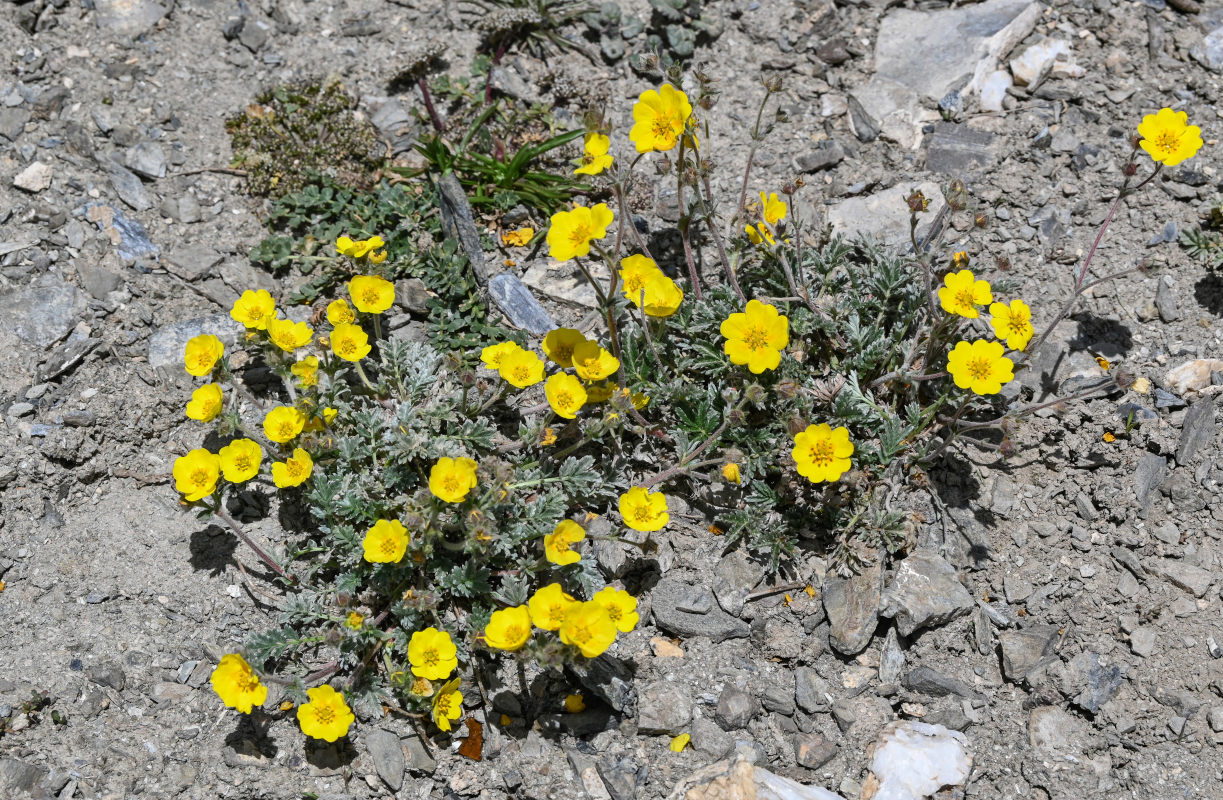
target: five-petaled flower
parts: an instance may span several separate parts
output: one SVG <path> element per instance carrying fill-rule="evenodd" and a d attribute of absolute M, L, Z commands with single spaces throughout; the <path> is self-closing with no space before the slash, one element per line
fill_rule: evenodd
<path fill-rule="evenodd" d="M 464 501 L 471 489 L 477 485 L 477 462 L 472 459 L 464 457 L 456 458 L 442 457 L 432 466 L 429 477 L 429 489 L 433 495 L 444 502 L 457 503 Z"/>
<path fill-rule="evenodd" d="M 355 259 L 368 258 L 375 263 L 379 263 L 387 258 L 385 252 L 380 254 L 373 252 L 385 248 L 386 244 L 380 236 L 374 236 L 365 240 L 354 240 L 346 236 L 342 236 L 337 239 L 336 245 L 337 251 L 341 254 Z"/>
<path fill-rule="evenodd" d="M 1004 355 L 1003 345 L 998 342 L 982 340 L 972 342 L 962 341 L 958 343 L 948 356 L 948 371 L 957 387 L 969 390 L 976 394 L 985 395 L 995 394 L 1001 391 L 1001 386 L 1013 379 L 1013 362 Z"/>
<path fill-rule="evenodd" d="M 532 351 L 520 349 L 508 353 L 501 358 L 499 372 L 502 378 L 512 385 L 518 388 L 526 388 L 542 381 L 544 377 L 545 369 L 544 362 Z"/>
<path fill-rule="evenodd" d="M 304 413 L 298 408 L 291 406 L 277 406 L 269 411 L 264 419 L 263 426 L 264 432 L 267 438 L 274 442 L 283 444 L 289 442 L 301 433 L 307 421 Z"/>
<path fill-rule="evenodd" d="M 221 470 L 220 460 L 218 456 L 203 448 L 197 448 L 176 459 L 173 469 L 173 475 L 177 490 L 184 495 L 184 501 L 194 502 L 210 495 L 215 491 Z"/>
<path fill-rule="evenodd" d="M 283 351 L 290 353 L 308 344 L 312 339 L 313 331 L 306 322 L 293 322 L 292 320 L 275 318 L 267 322 L 267 330 L 270 340 Z"/>
<path fill-rule="evenodd" d="M 458 666 L 456 646 L 447 632 L 438 630 L 432 626 L 412 634 L 408 647 L 408 656 L 412 674 L 434 681 L 446 679 Z"/>
<path fill-rule="evenodd" d="M 409 542 L 409 535 L 404 525 L 397 520 L 380 519 L 368 530 L 363 540 L 363 556 L 366 561 L 373 563 L 397 563 L 402 560 Z"/>
<path fill-rule="evenodd" d="M 574 419 L 579 411 L 587 401 L 588 394 L 579 379 L 567 373 L 556 373 L 548 377 L 545 383 L 545 395 L 552 410 L 559 416 L 566 419 Z"/>
<path fill-rule="evenodd" d="M 578 602 L 564 591 L 559 583 L 552 583 L 537 590 L 528 600 L 528 609 L 531 620 L 535 626 L 545 630 L 555 631 L 560 627 L 569 609 Z"/>
<path fill-rule="evenodd" d="M 394 285 L 385 279 L 375 276 L 357 275 L 348 282 L 348 288 L 352 303 L 358 310 L 364 313 L 379 314 L 388 310 L 394 302 L 395 294 Z"/>
<path fill-rule="evenodd" d="M 340 298 L 330 302 L 327 307 L 326 312 L 327 321 L 334 326 L 338 326 L 344 324 L 352 324 L 356 320 L 355 313 L 344 299 Z"/>
<path fill-rule="evenodd" d="M 210 681 L 213 689 L 225 705 L 245 714 L 250 714 L 255 706 L 261 706 L 266 700 L 268 691 L 247 661 L 240 654 L 232 653 L 223 656 L 211 675 Z"/>
<path fill-rule="evenodd" d="M 303 359 L 294 363 L 290 369 L 291 373 L 296 376 L 303 387 L 311 387 L 316 385 L 318 381 L 318 375 L 319 361 L 317 356 L 311 355 Z"/>
<path fill-rule="evenodd" d="M 832 428 L 827 423 L 817 425 L 812 424 L 795 436 L 795 446 L 790 453 L 796 464 L 798 473 L 813 483 L 837 481 L 851 466 L 850 456 L 854 453 L 854 445 L 850 442 L 848 430 L 844 427 Z"/>
<path fill-rule="evenodd" d="M 262 451 L 258 443 L 250 439 L 244 438 L 234 440 L 228 445 L 218 451 L 223 477 L 228 481 L 235 484 L 244 482 L 258 474 L 262 459 Z"/>
<path fill-rule="evenodd" d="M 1137 131 L 1142 138 L 1139 145 L 1155 162 L 1161 162 L 1167 166 L 1174 166 L 1194 156 L 1203 144 L 1200 127 L 1188 125 L 1188 115 L 1185 111 L 1176 112 L 1169 108 L 1162 108 L 1156 114 L 1146 115 L 1138 126 Z"/>
<path fill-rule="evenodd" d="M 355 717 L 345 700 L 342 694 L 329 685 L 325 685 L 306 690 L 309 702 L 298 706 L 296 714 L 302 731 L 309 737 L 332 742 L 347 735 Z"/>
<path fill-rule="evenodd" d="M 525 604 L 513 607 L 502 609 L 493 612 L 485 629 L 484 638 L 489 647 L 500 650 L 513 651 L 520 649 L 526 642 L 530 636 L 532 624 L 529 610 Z"/>
<path fill-rule="evenodd" d="M 574 369 L 578 376 L 584 380 L 591 381 L 600 381 L 610 376 L 618 370 L 620 366 L 619 360 L 609 352 L 593 341 L 588 341 L 578 345 L 574 348 L 572 360 Z"/>
<path fill-rule="evenodd" d="M 743 313 L 732 313 L 721 325 L 720 332 L 726 339 L 724 349 L 732 364 L 746 365 L 752 373 L 759 374 L 765 370 L 776 369 L 780 363 L 780 354 L 789 344 L 788 319 L 772 305 L 750 299 Z"/>
<path fill-rule="evenodd" d="M 546 356 L 560 367 L 570 369 L 573 365 L 573 354 L 575 347 L 588 341 L 580 331 L 570 328 L 557 328 L 550 331 L 544 338 L 541 345 Z"/>
<path fill-rule="evenodd" d="M 274 317 L 275 309 L 275 303 L 269 292 L 265 290 L 246 290 L 235 302 L 229 315 L 235 320 L 249 329 L 258 330 L 266 329 L 269 321 Z"/>
<path fill-rule="evenodd" d="M 566 612 L 558 631 L 559 637 L 563 643 L 577 647 L 585 658 L 594 658 L 605 652 L 615 640 L 617 629 L 604 605 L 591 601 L 574 604 Z"/>
<path fill-rule="evenodd" d="M 658 91 L 648 90 L 642 93 L 633 108 L 634 123 L 630 130 L 629 137 L 639 153 L 655 151 L 668 151 L 674 148 L 683 134 L 692 111 L 692 107 L 685 93 L 669 84 L 663 84 Z"/>
<path fill-rule="evenodd" d="M 220 386 L 214 383 L 210 383 L 199 387 L 193 391 L 191 400 L 187 403 L 185 411 L 187 417 L 200 422 L 208 422 L 218 416 L 223 406 L 223 394 Z"/>
<path fill-rule="evenodd" d="M 975 319 L 980 316 L 977 307 L 992 303 L 992 294 L 990 284 L 984 280 L 977 280 L 970 270 L 964 269 L 957 272 L 949 273 L 944 278 L 944 287 L 939 288 L 938 295 L 941 307 L 946 311 L 966 318 Z"/>
<path fill-rule="evenodd" d="M 1021 299 L 1014 299 L 1009 305 L 1002 303 L 994 303 L 988 308 L 991 315 L 990 322 L 997 338 L 1005 340 L 1008 347 L 1014 350 L 1024 351 L 1034 334 L 1030 308 Z"/>
<path fill-rule="evenodd" d="M 770 225 L 774 226 L 786 216 L 788 209 L 787 204 L 783 201 L 779 199 L 776 193 L 770 193 L 767 197 L 762 191 L 760 195 L 762 219 Z"/>
<path fill-rule="evenodd" d="M 666 495 L 661 492 L 651 492 L 646 488 L 638 486 L 631 488 L 619 497 L 619 510 L 625 524 L 633 530 L 644 532 L 660 531 L 669 521 Z"/>
<path fill-rule="evenodd" d="M 574 170 L 575 174 L 598 175 L 613 164 L 613 157 L 609 154 L 610 144 L 610 138 L 606 135 L 596 132 L 588 132 L 584 138 L 584 153 L 579 167 Z"/>
<path fill-rule="evenodd" d="M 487 346 L 481 350 L 481 360 L 486 367 L 494 371 L 499 371 L 503 362 L 508 355 L 522 351 L 521 346 L 511 340 L 497 344 Z"/>
<path fill-rule="evenodd" d="M 559 261 L 566 261 L 579 256 L 583 257 L 589 255 L 592 240 L 604 238 L 614 217 L 613 212 L 604 202 L 591 207 L 577 206 L 571 211 L 560 211 L 552 215 L 551 224 L 546 239 L 550 249 L 550 256 Z"/>
<path fill-rule="evenodd" d="M 433 696 L 431 702 L 431 716 L 440 730 L 449 732 L 452 728 L 451 720 L 457 720 L 462 714 L 463 694 L 456 689 L 460 683 L 460 678 L 455 678 L 442 686 Z"/>
<path fill-rule="evenodd" d="M 187 372 L 193 376 L 199 377 L 211 373 L 218 360 L 224 355 L 224 344 L 215 336 L 208 333 L 191 338 L 187 343 L 184 352 L 184 363 Z"/>
<path fill-rule="evenodd" d="M 313 460 L 307 451 L 299 447 L 294 449 L 293 455 L 282 462 L 273 462 L 271 472 L 274 484 L 279 488 L 289 488 L 298 486 L 310 478 L 313 470 Z"/>
<path fill-rule="evenodd" d="M 637 611 L 637 599 L 626 591 L 608 586 L 593 595 L 591 601 L 604 607 L 617 630 L 622 633 L 627 633 L 633 630 L 639 621 L 639 615 Z"/>
<path fill-rule="evenodd" d="M 552 533 L 545 536 L 544 541 L 546 558 L 549 562 L 562 566 L 577 563 L 580 559 L 580 554 L 571 546 L 585 539 L 585 530 L 575 521 L 567 519 L 557 524 Z"/>
<path fill-rule="evenodd" d="M 330 339 L 331 347 L 336 356 L 347 361 L 356 362 L 368 355 L 372 349 L 366 333 L 360 326 L 353 324 L 339 324 L 334 327 Z"/>

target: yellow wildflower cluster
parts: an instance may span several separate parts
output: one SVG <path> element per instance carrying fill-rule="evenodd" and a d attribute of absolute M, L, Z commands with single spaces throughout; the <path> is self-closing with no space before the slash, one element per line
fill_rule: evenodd
<path fill-rule="evenodd" d="M 1025 302 L 1016 298 L 1009 303 L 993 302 L 992 288 L 988 281 L 977 279 L 969 269 L 962 269 L 944 276 L 944 286 L 938 290 L 940 305 L 948 313 L 968 319 L 980 318 L 979 306 L 988 305 L 991 325 L 995 337 L 1006 342 L 1007 347 L 1019 351 L 1024 351 L 1034 335 L 1031 310 Z M 948 371 L 957 387 L 982 395 L 997 394 L 1005 384 L 1012 380 L 1014 362 L 1005 356 L 1005 349 L 1000 342 L 979 341 L 959 341 L 948 356 Z M 968 259 L 957 253 L 957 264 L 965 264 Z"/>
<path fill-rule="evenodd" d="M 598 403 L 608 400 L 618 388 L 606 380 L 620 369 L 620 361 L 596 342 L 588 340 L 579 330 L 559 327 L 548 333 L 541 342 L 541 348 L 548 359 L 563 370 L 573 369 L 573 373 L 555 372 L 545 380 L 546 364 L 537 354 L 509 341 L 487 346 L 481 352 L 481 360 L 488 369 L 496 371 L 509 384 L 517 388 L 527 388 L 543 381 L 545 397 L 554 413 L 565 419 L 573 419 L 588 402 Z"/>
<path fill-rule="evenodd" d="M 586 658 L 594 658 L 606 651 L 616 639 L 618 633 L 627 633 L 633 630 L 639 621 L 636 598 L 621 589 L 607 587 L 599 591 L 588 601 L 579 601 L 565 592 L 559 583 L 552 583 L 537 590 L 524 605 L 494 611 L 484 632 L 484 642 L 493 649 L 512 651 L 521 649 L 531 637 L 533 629 L 556 633 L 562 642 L 575 648 Z"/>
<path fill-rule="evenodd" d="M 682 289 L 660 269 L 654 260 L 639 254 L 634 254 L 623 259 L 620 264 L 619 276 L 624 297 L 651 317 L 669 317 L 677 311 L 684 297 Z"/>
<path fill-rule="evenodd" d="M 380 236 L 376 236 L 363 240 L 355 240 L 345 236 L 340 236 L 336 242 L 336 249 L 339 254 L 357 261 L 366 260 L 375 264 L 382 263 L 387 258 L 386 244 Z"/>
<path fill-rule="evenodd" d="M 779 199 L 776 193 L 770 193 L 767 198 L 763 192 L 759 194 L 760 200 L 759 210 L 761 221 L 753 225 L 749 224 L 745 227 L 745 231 L 752 243 L 758 245 L 766 243 L 770 245 L 775 244 L 774 232 L 777 226 L 787 215 L 788 208 L 787 204 Z"/>

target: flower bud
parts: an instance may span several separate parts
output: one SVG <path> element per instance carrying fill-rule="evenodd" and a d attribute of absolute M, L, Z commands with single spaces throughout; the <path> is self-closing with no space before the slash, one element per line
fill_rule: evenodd
<path fill-rule="evenodd" d="M 764 88 L 771 93 L 777 93 L 783 90 L 783 81 L 781 75 L 775 73 L 767 76 L 763 79 Z"/>
<path fill-rule="evenodd" d="M 1006 272 L 1011 269 L 1011 261 L 1005 256 L 998 256 L 996 263 L 996 267 L 999 271 Z"/>
<path fill-rule="evenodd" d="M 712 79 L 709 75 L 700 69 L 695 69 L 692 76 L 700 83 L 703 84 L 711 83 Z"/>
<path fill-rule="evenodd" d="M 717 96 L 711 93 L 707 93 L 701 95 L 698 99 L 698 106 L 704 110 L 711 110 L 716 104 L 717 100 Z"/>
<path fill-rule="evenodd" d="M 463 387 L 470 388 L 476 384 L 477 380 L 477 376 L 475 372 L 471 370 L 463 370 L 459 376 L 459 382 Z"/>
<path fill-rule="evenodd" d="M 792 399 L 797 395 L 799 388 L 797 382 L 789 378 L 781 378 L 774 386 L 775 393 L 780 397 L 787 400 Z"/>
<path fill-rule="evenodd" d="M 742 410 L 735 408 L 729 412 L 728 417 L 731 425 L 739 426 L 745 423 L 746 416 Z"/>
<path fill-rule="evenodd" d="M 1123 168 L 1123 174 L 1128 177 L 1136 175 L 1138 170 L 1137 164 L 1133 162 L 1127 162 Z"/>
<path fill-rule="evenodd" d="M 929 201 L 920 190 L 917 190 L 904 199 L 911 213 L 915 214 L 926 211 L 929 205 Z"/>
<path fill-rule="evenodd" d="M 784 195 L 791 196 L 795 194 L 798 188 L 797 181 L 787 181 L 782 185 L 781 190 Z"/>
<path fill-rule="evenodd" d="M 757 407 L 762 406 L 766 398 L 766 394 L 764 389 L 760 384 L 752 382 L 745 389 L 745 396 L 749 403 Z"/>
<path fill-rule="evenodd" d="M 792 437 L 803 431 L 807 426 L 806 421 L 801 417 L 797 415 L 791 415 L 786 421 L 786 426 L 788 434 Z"/>
<path fill-rule="evenodd" d="M 348 606 L 352 601 L 352 595 L 346 591 L 341 591 L 336 594 L 335 599 L 336 605 L 342 608 Z"/>
<path fill-rule="evenodd" d="M 671 170 L 672 163 L 668 157 L 664 156 L 655 161 L 655 166 L 656 172 L 660 175 L 668 174 Z"/>
<path fill-rule="evenodd" d="M 983 212 L 977 212 L 974 216 L 974 225 L 980 229 L 984 229 L 989 228 L 990 220 L 987 214 Z"/>
<path fill-rule="evenodd" d="M 324 638 L 326 643 L 331 646 L 337 646 L 342 641 L 343 637 L 342 633 L 337 628 L 333 628 L 326 631 Z"/>

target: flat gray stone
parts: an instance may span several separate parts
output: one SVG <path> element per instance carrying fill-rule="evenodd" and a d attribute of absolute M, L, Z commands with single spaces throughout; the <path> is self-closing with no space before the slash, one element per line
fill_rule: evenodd
<path fill-rule="evenodd" d="M 746 623 L 728 614 L 717 605 L 708 589 L 701 587 L 694 587 L 672 578 L 663 578 L 651 591 L 651 602 L 652 614 L 659 628 L 669 633 L 687 638 L 704 635 L 717 643 L 732 638 L 747 638 L 750 634 L 750 628 Z M 689 608 L 708 608 L 703 614 L 682 609 Z M 704 598 L 708 598 L 707 606 Z"/>
<path fill-rule="evenodd" d="M 1067 670 L 1071 683 L 1066 694 L 1073 695 L 1071 702 L 1092 714 L 1098 713 L 1101 707 L 1114 697 L 1123 682 L 1123 671 L 1116 665 L 1107 666 L 1103 664 L 1099 655 L 1089 651 L 1083 651 L 1074 657 L 1067 665 Z"/>
<path fill-rule="evenodd" d="M 992 166 L 997 160 L 996 136 L 989 132 L 973 130 L 966 125 L 943 122 L 937 125 L 928 145 L 927 156 L 927 169 L 938 173 L 958 175 Z"/>
<path fill-rule="evenodd" d="M 596 658 L 583 660 L 565 665 L 567 671 L 574 676 L 583 687 L 602 700 L 615 711 L 630 716 L 636 712 L 637 696 L 634 685 L 634 668 L 631 664 L 608 654 L 604 654 Z"/>
<path fill-rule="evenodd" d="M 761 710 L 761 703 L 752 695 L 732 685 L 727 685 L 719 696 L 714 713 L 714 719 L 724 730 L 731 731 L 745 728 L 748 724 Z"/>
<path fill-rule="evenodd" d="M 210 316 L 185 321 L 166 326 L 156 331 L 149 339 L 148 356 L 149 365 L 155 369 L 164 367 L 182 370 L 184 353 L 187 342 L 196 336 L 210 334 L 218 337 L 227 347 L 231 347 L 237 340 L 238 333 L 241 328 L 228 314 L 219 313 Z"/>
<path fill-rule="evenodd" d="M 741 611 L 749 594 L 764 576 L 764 569 L 758 564 L 750 559 L 742 549 L 736 549 L 722 558 L 715 568 L 712 584 L 712 591 L 719 605 L 728 613 L 737 616 Z"/>
<path fill-rule="evenodd" d="M 78 276 L 85 291 L 93 297 L 99 300 L 105 300 L 110 292 L 118 289 L 124 284 L 121 276 L 104 268 L 89 264 L 82 264 L 77 267 Z"/>
<path fill-rule="evenodd" d="M 1190 56 L 1204 67 L 1216 72 L 1223 72 L 1223 27 L 1215 29 L 1205 36 L 1200 44 L 1192 47 L 1190 51 Z"/>
<path fill-rule="evenodd" d="M 28 288 L 0 295 L 0 317 L 19 338 L 40 348 L 45 348 L 68 334 L 85 308 L 85 300 L 74 286 L 62 282 L 47 286 Z"/>
<path fill-rule="evenodd" d="M 144 211 L 152 206 L 152 201 L 140 178 L 128 169 L 117 164 L 110 164 L 105 167 L 111 183 L 116 193 L 123 202 L 136 211 Z"/>
<path fill-rule="evenodd" d="M 872 564 L 861 573 L 847 579 L 830 575 L 825 581 L 823 589 L 823 603 L 830 624 L 829 641 L 832 648 L 845 655 L 855 655 L 865 649 L 869 643 L 877 625 L 882 579 L 882 567 L 878 564 Z"/>
<path fill-rule="evenodd" d="M 436 768 L 436 760 L 417 735 L 413 734 L 402 741 L 407 756 L 406 763 L 407 769 L 415 774 L 432 774 Z"/>
<path fill-rule="evenodd" d="M 98 28 L 130 38 L 134 38 L 144 33 L 157 23 L 169 13 L 170 6 L 147 0 L 94 0 L 95 17 Z"/>
<path fill-rule="evenodd" d="M 895 627 L 890 627 L 881 650 L 879 669 L 879 680 L 882 685 L 894 685 L 899 679 L 906 660 L 905 656 L 899 645 L 898 636 Z"/>
<path fill-rule="evenodd" d="M 212 276 L 213 268 L 223 260 L 222 256 L 209 246 L 201 244 L 192 244 L 179 247 L 168 253 L 165 262 L 168 270 L 179 277 L 191 283 Z"/>
<path fill-rule="evenodd" d="M 643 734 L 661 734 L 678 735 L 692 719 L 692 701 L 685 689 L 676 683 L 667 681 L 659 681 L 648 685 L 639 692 L 637 720 L 639 732 Z"/>
<path fill-rule="evenodd" d="M 1130 644 L 1132 652 L 1144 658 L 1150 657 L 1154 652 L 1157 642 L 1157 634 L 1154 628 L 1148 627 L 1138 627 L 1130 633 Z"/>
<path fill-rule="evenodd" d="M 15 793 L 29 793 L 38 785 L 47 774 L 47 769 L 13 758 L 0 759 L 0 789 Z"/>
<path fill-rule="evenodd" d="M 1059 627 L 1054 625 L 1034 625 L 1021 630 L 1011 630 L 1000 632 L 998 637 L 1001 645 L 1003 673 L 1006 678 L 1012 681 L 1021 681 L 1032 671 L 1057 659 L 1054 649 L 1059 638 Z"/>
<path fill-rule="evenodd" d="M 905 200 L 916 188 L 930 201 L 927 212 L 920 214 L 917 235 L 919 243 L 928 231 L 931 223 L 945 204 L 941 188 L 936 183 L 928 181 L 920 184 L 903 183 L 868 196 L 847 198 L 828 210 L 828 218 L 833 234 L 849 238 L 861 235 L 877 240 L 888 246 L 909 250 L 909 210 Z"/>
<path fill-rule="evenodd" d="M 402 785 L 406 764 L 402 746 L 398 736 L 392 732 L 380 729 L 373 729 L 364 733 L 362 738 L 374 764 L 375 769 L 380 777 L 392 791 L 398 791 Z"/>
<path fill-rule="evenodd" d="M 830 168 L 840 163 L 845 158 L 846 153 L 842 145 L 835 140 L 829 139 L 818 143 L 814 149 L 802 155 L 798 156 L 795 160 L 798 167 L 802 172 L 811 173 Z"/>
<path fill-rule="evenodd" d="M 528 331 L 536 335 L 544 335 L 558 326 L 528 288 L 514 275 L 504 271 L 493 277 L 489 282 L 490 295 L 497 306 L 506 316 L 515 327 Z"/>
<path fill-rule="evenodd" d="M 1200 449 L 1213 443 L 1216 432 L 1214 417 L 1214 401 L 1212 397 L 1202 397 L 1192 404 L 1184 419 L 1176 456 L 1177 463 L 1182 466 L 1188 464 Z"/>
<path fill-rule="evenodd" d="M 892 582 L 883 593 L 880 609 L 881 616 L 894 617 L 899 635 L 907 637 L 920 628 L 941 626 L 967 613 L 975 607 L 972 597 L 957 577 L 955 567 L 933 552 L 919 550 L 902 561 Z"/>
<path fill-rule="evenodd" d="M 478 283 L 482 285 L 488 281 L 486 268 L 478 230 L 475 225 L 470 204 L 460 183 L 452 172 L 446 172 L 439 180 L 439 205 L 443 230 L 447 238 L 456 240 L 467 257 Z"/>
<path fill-rule="evenodd" d="M 827 710 L 829 702 L 825 695 L 829 693 L 829 685 L 815 670 L 809 667 L 800 667 L 795 670 L 795 699 L 799 708 L 808 713 L 814 713 L 821 710 Z"/>
<path fill-rule="evenodd" d="M 1133 474 L 1135 495 L 1142 512 L 1146 513 L 1154 499 L 1156 490 L 1162 485 L 1167 473 L 1167 458 L 1147 452 L 1139 462 Z"/>
<path fill-rule="evenodd" d="M 910 690 L 938 697 L 952 694 L 969 699 L 983 699 L 984 695 L 965 682 L 937 671 L 929 667 L 921 666 L 909 672 L 904 678 L 904 685 Z"/>
<path fill-rule="evenodd" d="M 128 149 L 125 155 L 125 163 L 128 169 L 140 176 L 150 180 L 165 177 L 167 164 L 164 151 L 160 145 L 151 141 L 143 141 Z"/>
<path fill-rule="evenodd" d="M 1175 585 L 1199 598 L 1204 597 L 1213 580 L 1212 572 L 1177 559 L 1164 558 L 1148 560 L 1145 565 L 1148 571 L 1162 577 Z"/>
<path fill-rule="evenodd" d="M 14 142 L 24 133 L 25 125 L 31 120 L 31 112 L 24 108 L 0 108 L 0 135 Z"/>

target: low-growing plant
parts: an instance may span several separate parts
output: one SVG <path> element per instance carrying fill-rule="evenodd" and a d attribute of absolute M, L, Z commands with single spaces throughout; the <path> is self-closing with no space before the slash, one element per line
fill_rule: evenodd
<path fill-rule="evenodd" d="M 350 274 L 346 295 L 320 307 L 318 325 L 281 318 L 268 292 L 245 291 L 231 312 L 255 358 L 230 359 L 216 336 L 192 338 L 183 356 L 188 373 L 210 381 L 196 389 L 185 412 L 232 441 L 215 453 L 198 447 L 175 462 L 174 477 L 183 501 L 220 520 L 253 549 L 286 591 L 278 628 L 256 635 L 215 669 L 212 683 L 225 704 L 250 714 L 269 698 L 264 679 L 279 683 L 307 736 L 333 741 L 347 733 L 358 711 L 372 715 L 384 708 L 431 721 L 446 733 L 462 715 L 461 675 L 470 675 L 484 703 L 483 663 L 499 656 L 551 668 L 599 657 L 637 624 L 636 597 L 604 581 L 591 549 L 608 541 L 649 551 L 652 534 L 672 525 L 678 496 L 720 531 L 769 557 L 776 568 L 804 535 L 827 543 L 834 567 L 844 572 L 908 545 L 912 524 L 897 501 L 900 492 L 930 490 L 929 470 L 962 442 L 1010 454 L 1023 417 L 1047 404 L 1023 404 L 1005 388 L 1085 290 L 1124 271 L 1088 280 L 1096 246 L 1120 204 L 1167 165 L 1191 157 L 1201 145 L 1198 129 L 1167 108 L 1144 119 L 1124 169 L 1125 179 L 1065 305 L 1052 311 L 1000 296 L 971 270 L 967 255 L 923 247 L 914 234 L 929 202 L 919 191 L 908 195 L 914 251 L 896 254 L 863 242 L 819 241 L 804 226 L 792 185 L 750 193 L 750 160 L 728 228 L 711 191 L 708 115 L 716 104 L 716 89 L 698 73 L 692 99 L 672 80 L 639 96 L 628 137 L 637 155 L 626 164 L 606 130 L 588 130 L 579 174 L 605 177 L 611 201 L 555 212 L 545 239 L 552 258 L 578 266 L 596 293 L 602 324 L 594 333 L 558 327 L 537 343 L 519 334 L 448 352 L 387 334 L 381 321 L 394 302 L 397 265 L 379 236 L 336 238 L 335 271 Z M 669 275 L 627 213 L 637 165 L 652 152 L 678 189 L 681 270 Z M 230 512 L 235 495 L 268 477 L 283 497 L 284 554 L 258 542 Z M 239 364 L 267 366 L 278 380 L 267 397 L 250 392 Z M 754 147 L 767 133 L 765 109 L 780 85 L 770 78 L 752 135 Z M 1159 163 L 1149 177 L 1135 183 L 1140 147 Z M 957 181 L 946 194 L 952 208 L 966 208 L 966 190 Z M 701 273 L 704 262 L 721 266 L 721 282 Z"/>
<path fill-rule="evenodd" d="M 1189 254 L 1213 270 L 1223 269 L 1223 200 L 1213 204 L 1204 215 L 1201 224 L 1190 227 L 1181 232 L 1179 241 Z"/>

